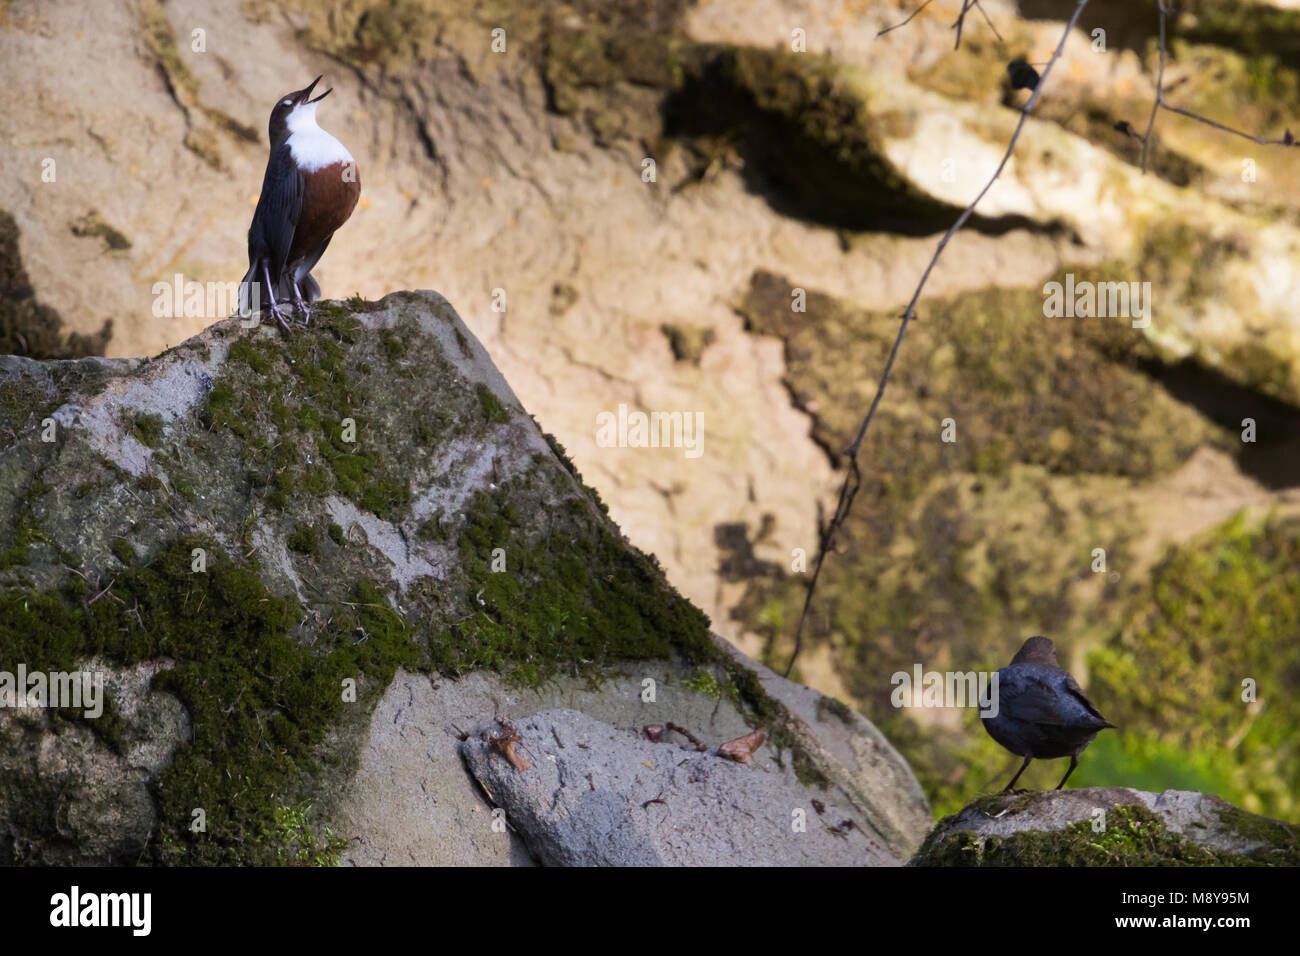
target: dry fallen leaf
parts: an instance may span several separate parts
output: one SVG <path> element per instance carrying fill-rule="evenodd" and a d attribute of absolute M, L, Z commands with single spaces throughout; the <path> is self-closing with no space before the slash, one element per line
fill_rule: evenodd
<path fill-rule="evenodd" d="M 752 755 L 765 741 L 767 734 L 767 729 L 761 727 L 750 733 L 725 743 L 718 749 L 718 756 L 733 760 L 746 765 L 750 764 Z"/>
<path fill-rule="evenodd" d="M 527 771 L 530 767 L 530 763 L 525 757 L 517 752 L 515 747 L 522 739 L 520 734 L 509 724 L 504 724 L 502 735 L 489 737 L 489 741 L 493 748 L 499 752 L 519 771 Z"/>

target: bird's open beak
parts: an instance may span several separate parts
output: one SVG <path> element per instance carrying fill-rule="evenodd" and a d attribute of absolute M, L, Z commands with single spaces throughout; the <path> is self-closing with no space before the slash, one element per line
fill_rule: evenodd
<path fill-rule="evenodd" d="M 320 75 L 306 88 L 299 93 L 297 97 L 298 104 L 316 103 L 332 92 L 332 88 L 328 89 L 318 97 L 311 99 L 311 93 L 324 75 Z"/>

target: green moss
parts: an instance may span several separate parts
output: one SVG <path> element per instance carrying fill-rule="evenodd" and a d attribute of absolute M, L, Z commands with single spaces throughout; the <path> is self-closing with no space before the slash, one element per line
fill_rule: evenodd
<path fill-rule="evenodd" d="M 406 346 L 398 332 L 390 328 L 382 331 L 381 335 L 385 352 L 390 362 L 396 362 L 406 354 Z"/>
<path fill-rule="evenodd" d="M 495 424 L 506 424 L 509 420 L 509 414 L 491 389 L 487 385 L 479 384 L 475 388 L 481 406 L 489 421 Z"/>
<path fill-rule="evenodd" d="M 1197 5 L 1194 17 L 1179 17 L 1177 35 L 1188 41 L 1220 45 L 1254 56 L 1271 55 L 1292 63 L 1300 53 L 1300 11 L 1280 8 L 1271 4 L 1238 0 L 1202 0 Z"/>
<path fill-rule="evenodd" d="M 37 544 L 54 545 L 53 539 L 41 529 L 39 523 L 31 514 L 30 510 L 33 501 L 48 492 L 49 487 L 38 478 L 30 483 L 23 496 L 23 506 L 16 518 L 9 546 L 0 555 L 0 571 L 27 565 L 31 558 L 30 548 Z"/>
<path fill-rule="evenodd" d="M 1259 846 L 1248 855 L 1252 861 L 1272 865 L 1300 866 L 1300 828 L 1231 806 L 1224 806 L 1219 809 L 1219 818 L 1222 825 L 1245 840 Z"/>
<path fill-rule="evenodd" d="M 362 334 L 361 322 L 336 302 L 320 302 L 315 305 L 315 319 L 311 327 L 299 330 L 282 346 L 273 336 L 250 334 L 236 340 L 202 411 L 202 421 L 212 431 L 228 430 L 239 438 L 252 486 L 265 489 L 269 505 L 284 509 L 297 495 L 319 495 L 333 490 L 384 518 L 398 518 L 409 503 L 411 494 L 400 463 L 392 462 L 401 450 L 372 430 L 361 412 L 370 398 L 370 387 L 350 369 L 343 347 L 356 345 Z M 350 418 L 355 425 L 356 441 L 344 441 L 344 422 Z M 364 350 L 355 350 L 353 365 L 363 364 Z"/>
<path fill-rule="evenodd" d="M 719 700 L 723 694 L 715 676 L 701 667 L 695 678 L 684 681 L 684 686 L 693 691 L 714 700 Z"/>
<path fill-rule="evenodd" d="M 327 534 L 331 541 L 340 546 L 345 545 L 345 535 L 343 529 L 336 523 L 332 522 L 328 525 Z"/>
<path fill-rule="evenodd" d="M 161 446 L 164 425 L 161 417 L 155 414 L 135 414 L 132 419 L 130 429 L 133 436 L 143 444 L 155 449 Z"/>
<path fill-rule="evenodd" d="M 466 523 L 459 540 L 468 603 L 475 610 L 471 618 L 452 626 L 452 646 L 443 651 L 447 666 L 458 672 L 484 667 L 499 670 L 524 683 L 533 683 L 558 670 L 571 671 L 577 661 L 590 661 L 596 669 L 615 660 L 666 658 L 676 654 L 707 661 L 716 656 L 705 615 L 669 588 L 655 562 L 623 541 L 577 497 L 545 519 L 524 510 L 537 493 L 524 477 L 478 493 L 466 510 Z M 511 560 L 507 573 L 491 573 L 493 550 L 504 547 Z"/>
<path fill-rule="evenodd" d="M 993 836 L 980 837 L 970 830 L 961 830 L 939 837 L 945 823 L 941 823 L 920 848 L 911 866 L 1078 866 L 1107 867 L 1231 866 L 1297 862 L 1295 836 L 1291 834 L 1291 850 L 1267 850 L 1248 856 L 1212 851 L 1169 831 L 1160 818 L 1139 804 L 1107 809 L 1104 830 L 1095 833 L 1091 820 L 1076 822 L 1059 831 L 1020 831 L 1007 837 Z M 983 803 L 1000 811 L 1008 807 L 1001 797 L 989 797 Z"/>
<path fill-rule="evenodd" d="M 271 371 L 273 364 L 272 355 L 262 348 L 250 338 L 240 338 L 231 344 L 228 355 L 228 361 L 241 362 L 247 365 L 259 374 L 266 375 Z"/>
<path fill-rule="evenodd" d="M 269 594 L 252 569 L 229 561 L 212 542 L 182 538 L 146 563 L 120 571 L 111 584 L 112 597 L 87 606 L 74 596 L 10 588 L 0 592 L 0 630 L 7 652 L 33 669 L 66 670 L 93 654 L 123 665 L 164 656 L 177 663 L 156 678 L 154 687 L 177 695 L 192 716 L 193 737 L 164 772 L 159 789 L 160 832 L 150 845 L 147 859 L 164 864 L 282 863 L 283 840 L 267 840 L 286 822 L 275 811 L 286 805 L 303 776 L 316 768 L 317 750 L 327 729 L 337 723 L 345 708 L 341 691 L 344 678 L 357 680 L 363 707 L 388 685 L 397 666 L 417 666 L 421 656 L 392 611 L 341 606 L 338 617 L 365 627 L 365 639 L 331 624 L 309 646 L 291 636 L 301 616 L 297 603 Z M 207 573 L 191 573 L 191 547 L 204 547 L 209 555 Z M 189 827 L 195 807 L 206 811 L 207 833 L 192 833 Z M 377 601 L 375 588 L 359 586 L 353 603 Z"/>
<path fill-rule="evenodd" d="M 243 417 L 241 405 L 234 387 L 230 382 L 220 381 L 215 384 L 201 413 L 201 421 L 208 429 L 227 429 L 241 438 L 247 438 L 249 434 L 247 420 Z"/>
<path fill-rule="evenodd" d="M 310 820 L 312 808 L 309 803 L 303 802 L 292 806 L 275 808 L 272 821 L 259 837 L 258 842 L 267 847 L 274 849 L 278 864 L 287 865 L 324 867 L 339 865 L 342 853 L 348 846 L 347 842 L 325 829 L 323 838 L 318 837 Z"/>
<path fill-rule="evenodd" d="M 315 527 L 304 524 L 296 525 L 294 532 L 287 538 L 287 545 L 290 550 L 307 555 L 316 555 L 319 551 L 319 534 Z"/>
<path fill-rule="evenodd" d="M 351 446 L 343 442 L 341 424 L 327 428 L 327 438 L 318 439 L 316 446 L 319 457 L 328 464 L 333 473 L 335 487 L 339 492 L 378 516 L 392 519 L 398 517 L 411 500 L 409 482 L 393 474 L 385 465 L 381 456 L 360 446 L 354 452 Z"/>
<path fill-rule="evenodd" d="M 1300 583 L 1292 571 L 1300 561 L 1300 522 L 1278 519 L 1257 523 L 1240 516 L 1186 544 L 1170 550 L 1150 573 L 1150 587 L 1130 600 L 1123 616 L 1125 622 L 1088 660 L 1095 695 L 1107 701 L 1106 715 L 1137 739 L 1195 754 L 1213 755 L 1212 773 L 1231 782 L 1220 794 L 1251 811 L 1293 821 L 1300 816 L 1300 756 L 1291 744 L 1300 714 L 1300 602 Z M 1245 682 L 1250 681 L 1261 704 L 1251 704 Z"/>
<path fill-rule="evenodd" d="M 120 563 L 128 567 L 134 564 L 136 559 L 135 550 L 127 540 L 123 538 L 114 538 L 110 546 L 110 550 Z"/>
<path fill-rule="evenodd" d="M 417 530 L 418 536 L 423 540 L 441 543 L 445 543 L 450 540 L 451 535 L 449 530 L 444 526 L 441 511 L 422 522 Z"/>

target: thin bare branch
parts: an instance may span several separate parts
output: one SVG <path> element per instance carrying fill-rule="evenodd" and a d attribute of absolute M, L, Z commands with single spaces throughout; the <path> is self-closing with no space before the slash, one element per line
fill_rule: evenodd
<path fill-rule="evenodd" d="M 798 624 L 793 652 L 784 672 L 789 675 L 801 649 L 803 630 L 825 557 L 833 546 L 836 534 L 847 518 L 861 481 L 857 460 L 860 449 L 885 391 L 904 336 L 928 281 L 945 249 L 953 236 L 965 226 L 979 203 L 991 189 L 1003 172 L 1012 155 L 1028 119 L 1036 105 L 1052 70 L 1062 54 L 1067 39 L 1076 25 L 1089 0 L 1077 0 L 1076 6 L 1039 81 L 1025 105 L 1001 161 L 990 179 L 942 237 L 917 286 L 901 318 L 899 330 L 882 373 L 875 395 L 853 442 L 845 452 L 849 459 L 847 474 L 841 487 L 836 512 L 823 533 L 818 556 Z M 963 15 L 967 8 L 964 0 Z"/>
<path fill-rule="evenodd" d="M 975 4 L 975 0 L 963 0 L 962 9 L 952 26 L 956 31 L 956 37 L 954 50 L 960 49 L 960 46 L 965 17 Z"/>
<path fill-rule="evenodd" d="M 876 36 L 879 37 L 905 26 L 930 5 L 933 0 L 923 0 L 925 1 L 905 19 L 898 23 L 880 30 Z"/>
<path fill-rule="evenodd" d="M 980 13 L 987 25 L 992 31 L 997 39 L 1001 43 L 1005 41 L 993 21 L 983 7 L 979 0 L 975 0 L 974 6 Z"/>
<path fill-rule="evenodd" d="M 1275 139 L 1260 137 L 1217 122 L 1183 109 L 1162 102 L 1160 106 L 1165 110 L 1200 122 L 1215 129 L 1241 137 L 1260 145 L 1270 145 L 1293 146 L 1297 145 L 1294 136 L 1285 136 Z"/>
<path fill-rule="evenodd" d="M 1146 132 L 1142 139 L 1143 144 L 1142 155 L 1142 167 L 1144 174 L 1147 170 L 1151 139 L 1159 109 L 1162 103 L 1163 95 L 1163 85 L 1167 54 L 1166 29 L 1168 15 L 1171 11 L 1165 0 L 1159 0 L 1160 28 L 1159 63 L 1157 78 L 1155 100 L 1153 104 Z"/>
<path fill-rule="evenodd" d="M 1213 120 L 1191 111 L 1169 104 L 1165 99 L 1164 77 L 1167 57 L 1167 19 L 1174 11 L 1170 0 L 1159 0 L 1160 30 L 1159 62 L 1154 100 L 1146 132 L 1141 138 L 1143 144 L 1142 155 L 1142 167 L 1144 174 L 1148 169 L 1148 163 L 1156 117 L 1161 109 L 1193 120 L 1220 131 L 1246 139 L 1259 145 L 1270 145 L 1291 146 L 1298 145 L 1289 129 L 1283 137 L 1273 138 L 1258 136 Z"/>
<path fill-rule="evenodd" d="M 957 18 L 950 27 L 956 29 L 956 39 L 954 49 L 959 49 L 966 16 L 973 9 L 977 9 L 986 23 L 992 30 L 999 42 L 1003 42 L 1003 38 L 991 19 L 978 0 L 962 0 L 962 8 Z M 932 0 L 925 1 L 902 21 L 879 31 L 875 36 L 879 37 L 905 26 L 929 6 Z"/>

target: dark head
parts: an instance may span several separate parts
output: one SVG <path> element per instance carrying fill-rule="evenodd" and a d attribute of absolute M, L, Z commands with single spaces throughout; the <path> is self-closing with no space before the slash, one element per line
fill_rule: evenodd
<path fill-rule="evenodd" d="M 310 110 L 314 117 L 315 105 L 332 91 L 332 87 L 312 100 L 311 94 L 323 75 L 317 77 L 309 86 L 301 90 L 286 94 L 278 100 L 271 113 L 269 123 L 269 135 L 272 148 L 277 147 L 285 141 L 290 133 L 289 122 L 290 115 L 301 109 Z"/>
<path fill-rule="evenodd" d="M 1043 636 L 1035 636 L 1028 639 L 1013 658 L 1011 664 L 1028 663 L 1048 664 L 1055 667 L 1059 666 L 1053 641 Z"/>

